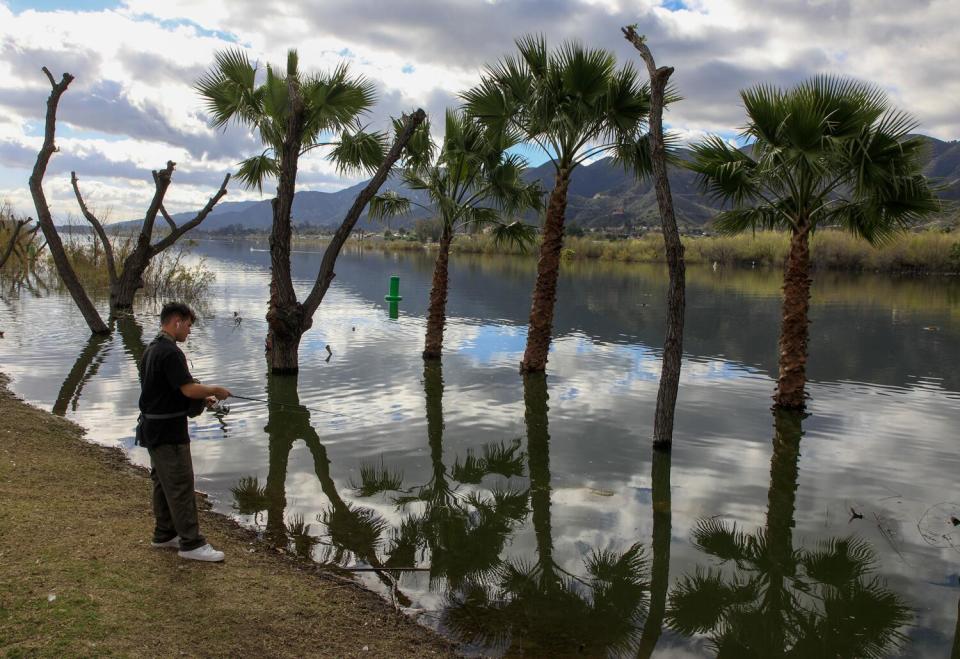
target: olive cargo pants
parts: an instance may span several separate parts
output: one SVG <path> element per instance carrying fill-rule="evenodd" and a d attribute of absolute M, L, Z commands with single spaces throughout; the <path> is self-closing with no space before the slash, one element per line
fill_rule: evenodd
<path fill-rule="evenodd" d="M 176 536 L 180 536 L 180 551 L 188 551 L 206 544 L 206 540 L 199 532 L 198 516 L 194 488 L 194 476 L 189 442 L 181 444 L 162 444 L 148 448 L 151 461 L 151 470 L 150 475 L 153 482 L 153 492 L 152 501 L 156 524 L 153 538 L 153 542 L 165 542 Z"/>

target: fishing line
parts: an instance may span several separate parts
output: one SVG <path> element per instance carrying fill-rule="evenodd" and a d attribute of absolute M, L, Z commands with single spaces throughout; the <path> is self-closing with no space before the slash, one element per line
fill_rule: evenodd
<path fill-rule="evenodd" d="M 301 404 L 287 403 L 275 401 L 271 401 L 267 399 L 231 394 L 231 397 L 240 400 L 262 403 L 268 405 L 275 405 L 283 407 L 292 408 L 301 412 L 305 412 L 309 411 L 359 420 L 363 420 L 361 417 L 339 412 L 306 406 Z"/>

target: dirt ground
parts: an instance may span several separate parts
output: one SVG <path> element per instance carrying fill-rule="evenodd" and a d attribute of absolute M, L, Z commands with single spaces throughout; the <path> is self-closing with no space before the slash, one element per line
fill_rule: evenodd
<path fill-rule="evenodd" d="M 285 657 L 332 656 L 396 657 L 455 656 L 457 650 L 439 636 L 409 620 L 375 594 L 350 581 L 276 553 L 257 542 L 255 535 L 224 517 L 205 510 L 201 514 L 201 528 L 212 544 L 228 554 L 223 565 L 179 560 L 175 551 L 151 549 L 150 481 L 145 471 L 128 463 L 121 451 L 101 447 L 82 440 L 83 430 L 75 424 L 23 403 L 8 392 L 5 375 L 0 374 L 0 539 L 0 653 L 9 656 L 110 656 Z"/>

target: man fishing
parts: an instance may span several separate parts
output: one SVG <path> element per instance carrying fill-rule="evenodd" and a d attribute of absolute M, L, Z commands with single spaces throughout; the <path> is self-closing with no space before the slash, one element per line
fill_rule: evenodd
<path fill-rule="evenodd" d="M 214 562 L 224 561 L 224 553 L 213 548 L 200 533 L 194 487 L 194 478 L 189 441 L 187 418 L 201 413 L 205 403 L 209 407 L 231 395 L 225 387 L 204 385 L 195 381 L 188 370 L 185 356 L 176 343 L 186 341 L 196 317 L 190 307 L 182 303 L 167 303 L 160 313 L 160 332 L 147 348 L 141 361 L 141 393 L 139 401 L 141 416 L 137 431 L 137 443 L 147 448 L 151 459 L 152 501 L 156 523 L 151 545 L 155 548 L 179 548 L 178 556 L 185 559 Z"/>

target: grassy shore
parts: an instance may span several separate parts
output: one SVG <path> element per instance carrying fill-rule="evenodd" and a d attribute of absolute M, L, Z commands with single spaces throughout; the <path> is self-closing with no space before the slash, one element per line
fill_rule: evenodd
<path fill-rule="evenodd" d="M 813 269 L 903 273 L 960 273 L 960 231 L 929 230 L 902 234 L 881 247 L 874 247 L 846 232 L 828 229 L 817 232 L 811 240 L 811 256 Z M 789 236 L 783 232 L 759 231 L 733 236 L 683 236 L 686 260 L 690 264 L 742 265 L 764 267 L 781 267 L 789 249 Z M 594 260 L 618 262 L 657 263 L 665 262 L 662 236 L 654 231 L 639 238 L 616 240 L 569 236 L 564 241 L 564 257 L 565 261 Z M 457 254 L 520 254 L 518 249 L 497 245 L 486 235 L 460 235 L 455 240 L 451 249 Z M 385 240 L 377 239 L 363 241 L 367 248 L 389 251 L 417 251 L 431 248 L 417 241 L 407 240 Z M 536 247 L 528 253 L 537 254 Z"/>
<path fill-rule="evenodd" d="M 404 617 L 383 600 L 353 582 L 273 552 L 229 519 L 205 510 L 201 513 L 201 528 L 215 546 L 227 552 L 225 564 L 194 563 L 179 559 L 174 551 L 150 549 L 150 483 L 145 471 L 129 464 L 121 451 L 99 447 L 82 439 L 83 430 L 75 424 L 23 403 L 8 392 L 5 375 L 0 374 L 0 414 L 5 420 L 0 436 L 0 654 L 7 656 L 193 656 L 216 657 L 259 656 L 379 656 L 452 656 L 453 648 L 435 634 Z"/>

